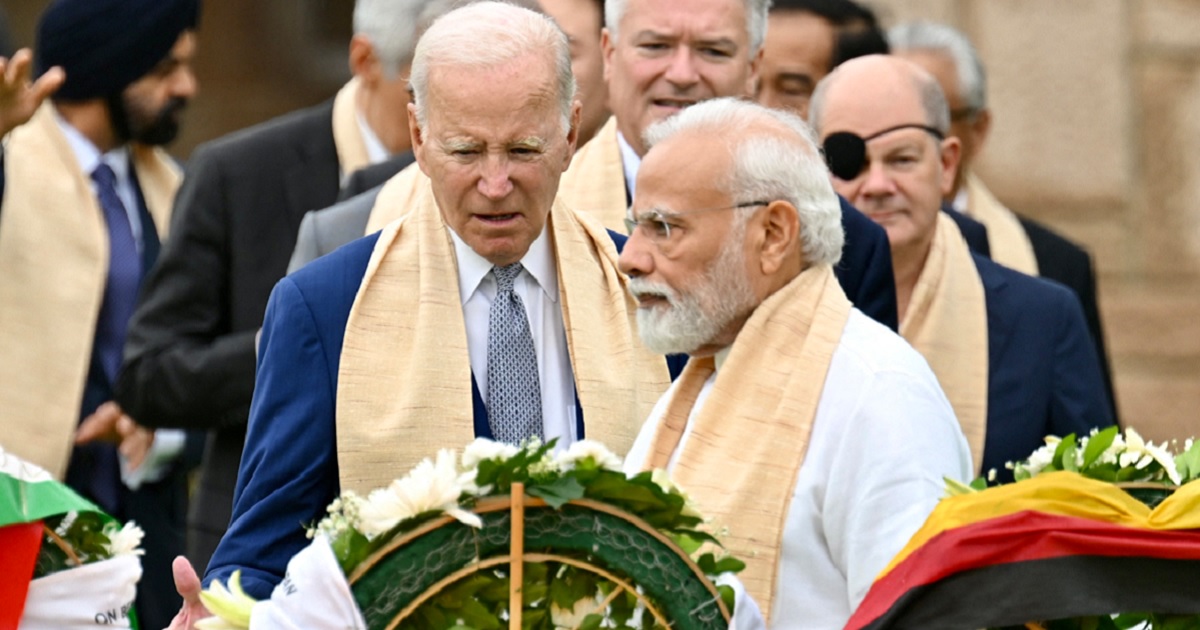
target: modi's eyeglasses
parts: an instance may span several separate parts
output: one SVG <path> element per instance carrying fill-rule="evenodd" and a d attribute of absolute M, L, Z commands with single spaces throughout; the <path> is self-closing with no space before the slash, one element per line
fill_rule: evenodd
<path fill-rule="evenodd" d="M 627 216 L 624 220 L 627 231 L 631 235 L 636 231 L 660 247 L 671 241 L 674 227 L 679 227 L 671 223 L 679 217 L 694 214 L 727 210 L 750 208 L 769 205 L 771 201 L 752 201 L 730 206 L 680 211 L 668 211 L 653 209 L 636 216 Z"/>
<path fill-rule="evenodd" d="M 945 136 L 943 132 L 933 127 L 923 124 L 911 123 L 896 126 L 882 130 L 865 138 L 851 132 L 835 132 L 826 137 L 823 142 L 823 153 L 830 172 L 842 180 L 853 180 L 861 174 L 866 165 L 866 143 L 887 134 L 904 129 L 918 129 L 929 133 L 939 141 L 944 140 Z"/>

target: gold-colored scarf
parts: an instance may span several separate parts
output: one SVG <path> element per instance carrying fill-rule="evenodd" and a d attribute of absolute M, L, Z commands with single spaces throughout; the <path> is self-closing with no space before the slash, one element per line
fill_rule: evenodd
<path fill-rule="evenodd" d="M 364 235 L 379 231 L 389 224 L 405 215 L 409 210 L 417 206 L 417 200 L 430 187 L 430 180 L 421 170 L 417 163 L 413 162 L 387 181 L 385 185 L 388 192 L 388 203 L 375 203 L 370 213 Z"/>
<path fill-rule="evenodd" d="M 965 240 L 951 218 L 939 211 L 935 237 L 904 317 L 900 323 L 900 334 L 923 355 L 937 378 L 953 409 L 969 445 L 977 470 L 981 467 L 987 424 L 989 362 L 986 300 L 983 286 Z"/>
<path fill-rule="evenodd" d="M 0 358 L 0 418 L 4 419 L 1 440 L 5 449 L 42 467 L 61 479 L 66 471 L 88 371 L 96 325 L 106 285 L 109 257 L 108 231 L 88 174 L 82 172 L 76 157 L 56 120 L 51 104 L 45 104 L 27 124 L 13 131 L 6 149 L 3 207 L 0 211 Z M 130 154 L 142 193 L 161 239 L 165 238 L 173 199 L 181 178 L 178 168 L 161 150 L 134 146 Z"/>
<path fill-rule="evenodd" d="M 966 177 L 968 215 L 984 224 L 987 228 L 991 257 L 997 263 L 1029 275 L 1038 276 L 1039 270 L 1033 247 L 1025 230 L 1016 215 L 999 201 L 972 172 Z"/>
<path fill-rule="evenodd" d="M 474 438 L 471 372 L 453 243 L 427 184 L 403 218 L 387 226 L 380 236 L 349 317 L 341 356 L 337 397 L 338 457 L 342 489 L 362 492 L 385 485 L 439 449 L 461 447 Z M 664 358 L 643 348 L 636 336 L 636 306 L 617 267 L 617 253 L 608 234 L 598 223 L 557 203 L 550 213 L 549 227 L 556 256 L 563 319 L 579 403 L 583 408 L 588 438 L 600 440 L 621 455 L 629 449 L 642 423 L 670 382 Z M 390 204 L 406 197 L 410 189 L 394 180 L 384 185 L 376 204 Z"/>
<path fill-rule="evenodd" d="M 357 112 L 357 99 L 361 88 L 360 81 L 357 77 L 352 79 L 341 88 L 335 98 L 332 113 L 332 124 L 334 140 L 342 175 L 347 175 L 367 166 L 371 163 L 358 121 Z"/>
<path fill-rule="evenodd" d="M 607 228 L 622 234 L 626 233 L 624 225 L 627 209 L 625 175 L 617 135 L 616 119 L 614 115 L 597 133 L 595 137 L 577 151 L 569 168 L 561 180 L 558 197 L 570 207 L 595 217 Z"/>
<path fill-rule="evenodd" d="M 701 409 L 695 414 L 692 431 L 670 474 L 692 496 L 701 512 L 730 529 L 723 542 L 728 550 L 748 564 L 739 577 L 768 617 L 776 586 L 784 525 L 832 357 L 840 341 L 851 307 L 829 265 L 820 265 L 807 270 L 760 305 L 741 330 Z M 665 468 L 678 445 L 701 389 L 714 370 L 713 359 L 692 359 L 675 385 L 657 429 L 646 467 Z"/>

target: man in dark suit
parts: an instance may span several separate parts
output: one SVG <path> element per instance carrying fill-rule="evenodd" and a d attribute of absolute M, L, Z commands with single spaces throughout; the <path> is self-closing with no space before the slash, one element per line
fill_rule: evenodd
<path fill-rule="evenodd" d="M 198 491 L 190 510 L 188 556 L 203 567 L 228 523 L 256 370 L 254 336 L 260 327 L 270 289 L 284 274 L 304 212 L 333 204 L 343 177 L 357 169 L 409 149 L 408 130 L 401 112 L 408 101 L 406 76 L 400 73 L 410 62 L 416 24 L 426 3 L 359 0 L 355 7 L 355 34 L 350 44 L 349 62 L 355 76 L 332 101 L 287 115 L 200 146 L 192 156 L 187 176 L 177 197 L 171 239 L 147 282 L 130 330 L 125 364 L 115 393 L 120 404 L 147 426 L 210 429 Z"/>
<path fill-rule="evenodd" d="M 358 170 L 349 177 L 343 186 L 337 203 L 327 208 L 309 211 L 301 221 L 296 244 L 288 264 L 287 273 L 292 273 L 311 261 L 363 236 L 373 207 L 382 185 L 390 178 L 413 162 L 414 157 L 409 151 L 380 163 Z"/>
<path fill-rule="evenodd" d="M 512 443 L 534 435 L 566 444 L 585 437 L 603 441 L 619 453 L 626 449 L 671 377 L 663 358 L 643 348 L 636 337 L 636 305 L 617 266 L 617 245 L 625 239 L 555 200 L 559 178 L 571 160 L 580 119 L 566 38 L 547 17 L 506 3 L 481 1 L 445 15 L 424 34 L 414 60 L 414 103 L 408 109 L 418 164 L 429 176 L 428 192 L 383 232 L 354 242 L 283 279 L 274 290 L 264 323 L 259 368 L 233 520 L 212 561 L 205 579 L 226 579 L 240 568 L 244 587 L 252 596 L 265 597 L 282 578 L 288 559 L 307 544 L 302 524 L 315 522 L 340 490 L 365 491 L 388 482 L 439 448 L 453 448 L 481 435 Z M 193 605 L 179 619 L 181 628 L 204 612 Z M 423 299 L 415 301 L 407 289 L 421 283 Z M 386 310 L 385 326 L 372 326 Z"/>
<path fill-rule="evenodd" d="M 47 469 L 117 519 L 136 522 L 146 532 L 137 607 L 142 622 L 152 628 L 168 623 L 179 600 L 169 586 L 171 559 L 183 550 L 188 438 L 181 430 L 150 431 L 138 425 L 129 412 L 112 400 L 127 327 L 143 277 L 157 257 L 181 174 L 163 148 L 178 132 L 179 113 L 196 92 L 197 82 L 191 68 L 199 10 L 197 0 L 58 0 L 48 6 L 38 23 L 35 62 L 41 79 L 30 85 L 30 51 L 19 51 L 0 84 L 0 135 L 8 135 L 0 186 L 0 357 L 0 408 L 4 412 L 4 448 Z"/>
<path fill-rule="evenodd" d="M 936 78 L 946 96 L 951 113 L 950 133 L 961 140 L 963 145 L 961 166 L 946 200 L 959 210 L 988 226 L 994 261 L 1022 272 L 1055 280 L 1070 288 L 1080 300 L 1096 352 L 1100 359 L 1109 403 L 1116 418 L 1115 396 L 1096 295 L 1096 284 L 1091 257 L 1083 248 L 1042 224 L 1016 214 L 1001 204 L 970 168 L 989 136 L 992 118 L 987 102 L 985 69 L 977 52 L 965 35 L 949 26 L 927 22 L 913 22 L 895 26 L 888 34 L 894 53 L 921 66 Z"/>
<path fill-rule="evenodd" d="M 834 187 L 888 231 L 894 265 L 902 334 L 925 356 L 950 400 L 982 472 L 997 469 L 999 480 L 1012 479 L 1003 464 L 1021 459 L 1041 445 L 1044 435 L 1086 434 L 1091 428 L 1112 425 L 1112 413 L 1104 397 L 1101 371 L 1076 297 L 1062 285 L 1013 271 L 970 252 L 957 227 L 941 207 L 942 196 L 952 185 L 960 147 L 957 138 L 945 136 L 951 116 L 935 79 L 919 67 L 900 58 L 876 55 L 845 62 L 818 85 L 809 114 L 833 166 Z"/>

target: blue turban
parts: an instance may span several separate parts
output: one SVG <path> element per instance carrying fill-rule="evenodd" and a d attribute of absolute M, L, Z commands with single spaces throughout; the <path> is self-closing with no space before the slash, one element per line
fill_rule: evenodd
<path fill-rule="evenodd" d="M 200 0 L 55 0 L 42 15 L 37 28 L 35 60 L 36 71 L 39 75 L 54 66 L 61 66 L 66 72 L 66 83 L 56 92 L 55 99 L 84 100 L 107 97 L 119 93 L 149 72 L 168 55 L 182 33 L 198 25 Z"/>

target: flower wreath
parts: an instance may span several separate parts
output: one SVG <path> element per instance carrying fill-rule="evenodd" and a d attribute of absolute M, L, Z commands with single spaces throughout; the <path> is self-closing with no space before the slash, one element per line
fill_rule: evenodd
<path fill-rule="evenodd" d="M 325 517 L 307 530 L 314 543 L 300 555 L 327 547 L 340 581 L 349 583 L 358 618 L 351 627 L 435 629 L 455 628 L 496 629 L 516 624 L 527 629 L 581 628 L 726 628 L 735 601 L 732 587 L 713 584 L 718 576 L 739 572 L 745 564 L 723 553 L 688 497 L 659 470 L 626 476 L 620 458 L 596 441 L 583 440 L 556 454 L 553 442 L 530 441 L 519 447 L 478 438 L 465 448 L 460 461 L 450 449 L 420 463 L 406 476 L 364 496 L 346 491 L 331 503 Z M 270 603 L 257 602 L 242 592 L 236 572 L 225 586 L 216 580 L 200 597 L 217 618 L 199 622 L 207 630 L 265 626 L 267 618 L 297 623 L 293 614 L 309 615 L 315 607 L 309 598 L 287 598 L 298 582 L 297 556 L 289 566 L 284 588 L 277 588 Z"/>

